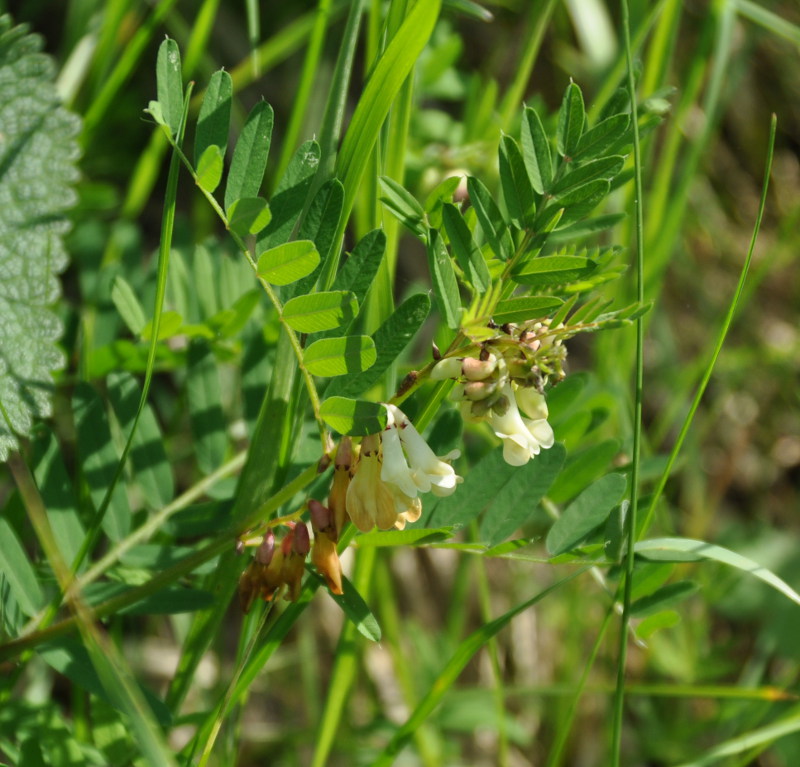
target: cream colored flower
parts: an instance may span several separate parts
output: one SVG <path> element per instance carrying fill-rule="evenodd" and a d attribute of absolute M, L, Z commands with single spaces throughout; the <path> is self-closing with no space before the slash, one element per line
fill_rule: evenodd
<path fill-rule="evenodd" d="M 390 445 L 394 462 L 391 466 L 385 451 L 382 478 L 386 481 L 394 482 L 402 491 L 411 496 L 411 482 L 421 492 L 431 492 L 440 497 L 452 494 L 459 482 L 464 481 L 455 472 L 452 466 L 444 461 L 456 458 L 461 454 L 457 449 L 442 458 L 437 457 L 403 412 L 393 405 L 387 405 L 391 424 L 383 434 L 384 445 Z M 407 464 L 402 451 L 397 449 L 402 445 L 408 458 Z M 397 445 L 393 431 L 399 438 Z"/>
<path fill-rule="evenodd" d="M 361 449 L 354 476 L 349 485 L 346 495 L 346 508 L 351 520 L 360 531 L 367 532 L 377 525 L 381 529 L 388 529 L 394 526 L 398 516 L 395 499 L 388 485 L 381 478 L 381 445 L 380 434 L 366 436 L 362 441 Z"/>
<path fill-rule="evenodd" d="M 518 407 L 516 393 L 508 382 L 503 388 L 503 395 L 508 404 L 507 409 L 500 416 L 496 409 L 491 411 L 488 420 L 495 433 L 503 442 L 503 454 L 505 461 L 511 465 L 518 466 L 524 465 L 542 449 L 551 447 L 555 443 L 552 429 L 545 418 L 531 419 L 522 417 Z M 541 405 L 527 395 L 523 395 L 523 401 L 537 414 L 541 413 Z"/>

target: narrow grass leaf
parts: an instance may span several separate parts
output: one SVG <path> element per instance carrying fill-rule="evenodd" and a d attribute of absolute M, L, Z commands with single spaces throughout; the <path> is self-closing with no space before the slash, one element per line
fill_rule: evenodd
<path fill-rule="evenodd" d="M 634 548 L 636 554 L 649 560 L 679 562 L 707 560 L 713 560 L 741 570 L 763 581 L 800 606 L 800 595 L 783 580 L 771 571 L 752 560 L 723 547 L 699 540 L 684 538 L 659 538 L 639 541 Z"/>
<path fill-rule="evenodd" d="M 560 285 L 584 278 L 596 270 L 597 266 L 596 262 L 584 257 L 576 256 L 543 256 L 526 261 L 523 266 L 512 274 L 512 279 L 517 283 L 534 287 Z"/>
<path fill-rule="evenodd" d="M 179 132 L 182 120 L 184 99 L 183 92 L 180 51 L 178 45 L 175 40 L 168 38 L 161 43 L 158 51 L 156 68 L 157 84 L 157 96 L 162 116 L 172 135 L 176 136 Z"/>
<path fill-rule="evenodd" d="M 320 256 L 313 242 L 309 240 L 296 240 L 269 249 L 260 254 L 258 258 L 258 276 L 273 284 L 282 286 L 292 283 L 312 273 L 320 263 Z"/>
<path fill-rule="evenodd" d="M 349 579 L 344 576 L 342 577 L 343 595 L 337 595 L 329 592 L 329 595 L 342 610 L 347 619 L 353 624 L 358 632 L 368 639 L 374 642 L 379 642 L 381 638 L 381 630 L 377 620 L 362 597 Z M 324 587 L 324 579 L 314 571 L 311 576 Z"/>
<path fill-rule="evenodd" d="M 532 516 L 541 500 L 562 468 L 565 457 L 565 451 L 562 445 L 554 445 L 551 449 L 545 450 L 522 467 L 513 467 L 513 471 L 501 487 L 497 488 L 485 510 L 479 533 L 480 539 L 490 548 L 503 542 L 509 537 Z"/>
<path fill-rule="evenodd" d="M 687 598 L 698 591 L 699 586 L 696 582 L 689 580 L 681 580 L 667 585 L 644 597 L 632 602 L 630 609 L 632 618 L 642 618 L 647 617 L 667 608 L 671 608 L 679 602 Z"/>
<path fill-rule="evenodd" d="M 178 614 L 198 611 L 210 608 L 215 604 L 215 597 L 211 592 L 196 589 L 182 588 L 164 588 L 131 605 L 120 610 L 120 614 L 133 615 Z"/>
<path fill-rule="evenodd" d="M 585 109 L 581 90 L 574 82 L 570 82 L 565 92 L 558 115 L 557 142 L 558 153 L 563 157 L 571 157 L 576 150 L 583 131 L 585 118 Z"/>
<path fill-rule="evenodd" d="M 151 407 L 146 403 L 141 413 L 137 429 L 133 436 L 129 457 L 134 470 L 134 479 L 141 489 L 149 506 L 154 509 L 160 509 L 171 501 L 174 495 L 174 483 L 171 467 L 165 451 L 162 433 Z M 113 372 L 108 379 L 108 395 L 125 439 L 129 436 L 136 414 L 141 392 L 139 384 L 128 372 Z"/>
<path fill-rule="evenodd" d="M 416 236 L 422 240 L 426 237 L 427 229 L 425 222 L 425 211 L 418 201 L 399 183 L 387 176 L 380 176 L 379 181 L 383 194 L 380 200 L 392 213 L 402 223 Z"/>
<path fill-rule="evenodd" d="M 385 428 L 387 419 L 387 410 L 379 403 L 363 400 L 357 400 L 339 396 L 335 396 L 327 399 L 321 404 L 320 415 L 329 426 L 342 435 L 363 436 L 380 432 Z"/>
<path fill-rule="evenodd" d="M 186 390 L 193 441 L 193 450 L 198 466 L 203 473 L 209 474 L 215 470 L 223 463 L 227 449 L 226 422 L 222 407 L 222 398 L 218 367 L 213 353 L 207 342 L 197 339 L 189 345 Z"/>
<path fill-rule="evenodd" d="M 383 374 L 407 346 L 425 321 L 430 311 L 431 301 L 426 294 L 417 294 L 410 297 L 399 306 L 376 331 L 372 337 L 377 353 L 376 361 L 368 370 L 355 376 L 335 379 L 326 391 L 328 395 L 356 396 L 362 393 L 378 382 Z"/>
<path fill-rule="evenodd" d="M 533 188 L 540 196 L 548 191 L 552 182 L 552 159 L 549 141 L 542 125 L 541 120 L 536 110 L 526 106 L 523 115 L 521 133 L 521 140 L 523 159 Z"/>
<path fill-rule="evenodd" d="M 377 759 L 373 761 L 373 767 L 389 767 L 395 763 L 396 757 L 417 729 L 427 720 L 446 694 L 451 691 L 462 671 L 477 652 L 515 617 L 522 612 L 540 601 L 583 572 L 579 570 L 561 580 L 494 620 L 486 624 L 462 641 L 407 720 L 396 730 L 391 739 Z"/>
<path fill-rule="evenodd" d="M 518 144 L 511 136 L 503 135 L 501 139 L 499 150 L 499 171 L 504 200 L 511 220 L 518 228 L 523 229 L 527 227 L 531 221 L 535 210 L 535 201 L 533 187 Z"/>
<path fill-rule="evenodd" d="M 549 311 L 562 305 L 564 300 L 553 296 L 521 296 L 499 301 L 491 318 L 499 325 L 510 322 L 522 322 L 546 315 Z"/>
<path fill-rule="evenodd" d="M 496 257 L 502 260 L 510 259 L 514 251 L 514 245 L 506 223 L 490 192 L 480 180 L 470 176 L 467 180 L 467 187 L 472 207 L 475 211 L 479 226 L 485 239 L 489 244 Z"/>
<path fill-rule="evenodd" d="M 270 223 L 272 215 L 266 199 L 259 197 L 242 197 L 232 202 L 228 210 L 228 228 L 242 237 L 260 232 Z"/>
<path fill-rule="evenodd" d="M 15 531 L 5 517 L 0 516 L 0 568 L 20 609 L 26 616 L 33 617 L 44 605 L 44 595 L 40 586 L 34 569 Z"/>
<path fill-rule="evenodd" d="M 623 475 L 614 473 L 604 476 L 588 487 L 565 509 L 550 529 L 546 539 L 547 550 L 554 556 L 568 551 L 576 546 L 593 530 L 605 522 L 611 511 L 622 499 L 627 486 L 627 480 Z"/>
<path fill-rule="evenodd" d="M 800 713 L 794 712 L 765 726 L 736 737 L 710 749 L 698 759 L 683 763 L 677 767 L 706 767 L 728 757 L 732 757 L 756 749 L 760 750 L 781 738 L 800 732 Z M 751 763 L 749 757 L 745 763 Z"/>
<path fill-rule="evenodd" d="M 429 269 L 434 293 L 439 311 L 449 328 L 455 329 L 459 327 L 461 319 L 461 301 L 455 274 L 452 262 L 439 232 L 431 229 L 427 250 Z"/>
<path fill-rule="evenodd" d="M 100 509 L 107 491 L 114 479 L 119 456 L 114 446 L 103 401 L 94 389 L 86 382 L 78 382 L 73 395 L 73 409 L 78 449 L 84 481 L 88 487 L 90 496 L 95 509 Z M 102 520 L 102 528 L 112 541 L 118 541 L 129 533 L 131 522 L 131 512 L 125 489 L 121 484 L 117 484 Z"/>
<path fill-rule="evenodd" d="M 224 164 L 222 150 L 216 145 L 210 145 L 204 150 L 197 163 L 196 171 L 197 179 L 197 183 L 205 192 L 213 193 L 220 184 L 222 177 Z"/>
<path fill-rule="evenodd" d="M 254 106 L 249 115 L 235 146 L 227 180 L 224 199 L 224 206 L 227 212 L 234 202 L 242 198 L 251 198 L 258 197 L 267 163 L 270 146 L 274 115 L 272 108 L 266 101 L 260 101 Z"/>
<path fill-rule="evenodd" d="M 354 295 L 348 291 L 330 291 L 294 297 L 285 304 L 282 315 L 287 324 L 295 330 L 305 333 L 311 333 L 336 328 L 350 322 L 358 314 L 358 303 Z"/>
<path fill-rule="evenodd" d="M 480 294 L 486 291 L 490 285 L 491 280 L 486 262 L 475 242 L 471 232 L 460 211 L 454 204 L 444 203 L 442 207 L 442 219 L 444 228 L 450 241 L 453 252 L 461 268 L 476 292 Z"/>
<path fill-rule="evenodd" d="M 373 339 L 368 336 L 349 336 L 347 337 L 321 339 L 314 342 L 305 350 L 303 357 L 305 367 L 312 375 L 330 377 L 359 373 L 364 371 L 373 365 L 377 359 L 377 355 Z"/>
<path fill-rule="evenodd" d="M 219 150 L 217 154 L 220 158 L 224 157 L 228 142 L 232 97 L 232 81 L 230 75 L 224 70 L 218 70 L 212 76 L 206 89 L 197 122 L 194 147 L 194 160 L 199 173 L 202 158 L 210 146 L 216 146 Z"/>
<path fill-rule="evenodd" d="M 147 322 L 145 313 L 132 287 L 121 275 L 117 275 L 112 286 L 111 299 L 129 330 L 135 336 L 139 335 Z"/>

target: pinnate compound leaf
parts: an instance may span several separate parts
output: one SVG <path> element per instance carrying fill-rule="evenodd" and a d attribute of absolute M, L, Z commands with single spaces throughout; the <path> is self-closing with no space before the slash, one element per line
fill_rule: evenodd
<path fill-rule="evenodd" d="M 358 303 L 354 295 L 348 291 L 330 291 L 298 296 L 288 301 L 285 305 L 283 311 L 283 318 L 294 330 L 304 333 L 311 333 L 339 327 L 349 322 L 358 314 Z"/>
<path fill-rule="evenodd" d="M 77 201 L 73 186 L 78 177 L 76 163 L 79 153 L 76 139 L 80 126 L 79 119 L 60 106 L 53 82 L 54 70 L 51 59 L 41 53 L 42 39 L 26 33 L 25 27 L 12 27 L 9 17 L 0 17 L 0 196 L 0 461 L 5 461 L 10 451 L 17 447 L 17 436 L 29 436 L 34 419 L 50 416 L 52 373 L 64 366 L 64 356 L 55 344 L 62 334 L 62 323 L 49 307 L 60 297 L 59 275 L 69 260 L 62 239 L 70 227 L 64 212 Z"/>
<path fill-rule="evenodd" d="M 320 256 L 313 242 L 309 240 L 296 240 L 267 250 L 260 254 L 258 261 L 258 275 L 269 282 L 276 285 L 286 285 L 294 282 L 313 272 L 320 262 Z"/>
<path fill-rule="evenodd" d="M 327 398 L 322 404 L 320 410 L 320 415 L 329 426 L 342 435 L 363 436 L 380 432 L 386 427 L 387 417 L 387 409 L 379 403 L 363 400 L 357 400 L 339 396 Z"/>
<path fill-rule="evenodd" d="M 349 336 L 345 337 L 321 339 L 311 344 L 304 352 L 304 365 L 312 375 L 330 377 L 362 372 L 374 364 L 377 357 L 374 341 L 368 336 Z"/>

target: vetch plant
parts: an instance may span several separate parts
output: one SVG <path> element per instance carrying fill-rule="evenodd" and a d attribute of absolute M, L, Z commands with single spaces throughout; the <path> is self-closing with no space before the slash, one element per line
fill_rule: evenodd
<path fill-rule="evenodd" d="M 764 703 L 790 697 L 792 649 L 768 662 L 785 637 L 772 625 L 737 681 L 739 648 L 723 651 L 708 640 L 729 583 L 710 561 L 768 588 L 788 626 L 800 596 L 768 556 L 706 542 L 694 484 L 680 485 L 682 472 L 705 472 L 709 459 L 677 462 L 734 315 L 756 237 L 714 346 L 694 364 L 658 372 L 668 384 L 696 394 L 645 407 L 644 333 L 651 331 L 655 366 L 671 328 L 669 283 L 660 279 L 670 254 L 685 269 L 681 219 L 690 191 L 672 170 L 699 175 L 699 155 L 670 166 L 694 113 L 707 53 L 697 52 L 685 95 L 668 89 L 665 40 L 679 40 L 676 9 L 643 12 L 631 43 L 624 4 L 623 50 L 592 79 L 593 102 L 559 69 L 564 94 L 556 111 L 528 84 L 551 13 L 583 25 L 571 5 L 533 4 L 527 13 L 521 57 L 505 80 L 465 70 L 460 55 L 468 34 L 451 20 L 484 24 L 492 15 L 472 2 L 320 3 L 262 42 L 258 2 L 240 13 L 251 49 L 238 66 L 212 53 L 217 2 L 204 2 L 189 26 L 184 8 L 166 0 L 139 25 L 130 3 L 98 8 L 90 20 L 70 6 L 63 44 L 70 56 L 57 76 L 37 37 L 0 18 L 0 198 L 0 455 L 10 479 L 0 492 L 0 762 L 23 765 L 394 764 L 399 757 L 429 767 L 459 763 L 705 764 L 763 746 L 799 728 L 793 711 L 766 714 Z M 725 37 L 738 13 L 792 40 L 793 30 L 747 2 L 710 15 L 699 46 Z M 685 726 L 703 713 L 667 707 L 710 696 L 720 711 L 703 719 L 715 739 L 745 733 L 708 751 L 709 734 Z M 287 118 L 278 63 L 300 48 L 304 57 Z M 723 89 L 717 68 L 701 112 L 712 127 Z M 140 152 L 120 156 L 131 124 L 151 136 Z M 339 22 L 336 60 L 326 69 L 325 36 Z M 586 693 L 596 694 L 602 717 L 578 718 Z M 155 49 L 155 84 L 148 44 L 165 21 L 170 33 Z M 708 59 L 718 68 L 733 48 L 729 42 Z M 644 225 L 642 204 L 653 204 L 653 224 Z M 665 346 L 677 359 L 686 343 Z"/>

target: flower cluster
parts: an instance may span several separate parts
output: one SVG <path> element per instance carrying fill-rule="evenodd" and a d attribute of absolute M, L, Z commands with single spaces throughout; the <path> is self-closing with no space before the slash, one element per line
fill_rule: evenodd
<path fill-rule="evenodd" d="M 504 325 L 501 333 L 481 344 L 478 357 L 452 357 L 440 360 L 433 368 L 431 377 L 436 380 L 453 379 L 457 381 L 451 396 L 460 404 L 462 416 L 472 422 L 487 421 L 503 444 L 503 456 L 507 463 L 516 466 L 523 465 L 540 452 L 554 444 L 553 430 L 547 420 L 548 412 L 543 392 L 544 385 L 550 376 L 563 377 L 562 363 L 565 356 L 565 350 L 560 340 L 556 341 L 547 321 L 527 323 L 521 326 Z"/>
<path fill-rule="evenodd" d="M 459 450 L 438 458 L 402 411 L 392 405 L 386 405 L 388 426 L 381 432 L 363 437 L 355 463 L 350 437 L 343 437 L 336 452 L 333 478 L 327 506 L 312 498 L 307 502 L 314 538 L 312 547 L 306 525 L 301 522 L 288 522 L 289 532 L 276 547 L 274 534 L 270 529 L 259 544 L 255 557 L 241 576 L 239 584 L 240 600 L 246 613 L 257 595 L 270 602 L 281 587 L 286 586 L 286 599 L 294 601 L 298 598 L 306 557 L 310 552 L 312 564 L 324 578 L 333 594 L 343 594 L 342 569 L 338 554 L 337 546 L 348 517 L 362 533 L 374 529 L 404 528 L 405 524 L 419 519 L 422 511 L 421 494 L 431 492 L 439 497 L 451 494 L 462 480 L 447 461 L 459 456 Z"/>

